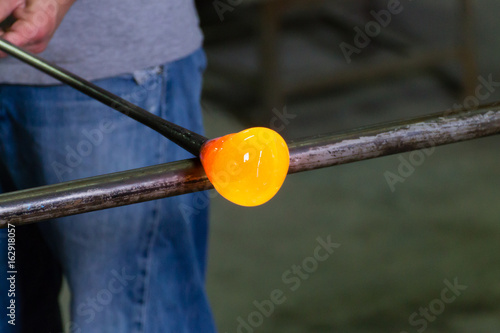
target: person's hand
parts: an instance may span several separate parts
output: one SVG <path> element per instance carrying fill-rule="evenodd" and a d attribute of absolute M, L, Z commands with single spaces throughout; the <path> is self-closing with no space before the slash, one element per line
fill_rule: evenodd
<path fill-rule="evenodd" d="M 0 0 L 0 23 L 10 16 L 15 20 L 13 24 L 4 31 L 0 31 L 0 36 L 8 41 L 29 51 L 35 53 L 39 53 L 44 51 L 63 18 L 72 5 L 77 0 Z M 0 52 L 0 57 L 6 57 L 6 54 Z"/>

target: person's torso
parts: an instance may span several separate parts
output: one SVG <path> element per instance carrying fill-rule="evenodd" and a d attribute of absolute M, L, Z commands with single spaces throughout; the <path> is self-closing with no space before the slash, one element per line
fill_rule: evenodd
<path fill-rule="evenodd" d="M 77 0 L 64 19 L 46 50 L 40 56 L 89 80 L 110 77 L 161 64 L 179 59 L 191 53 L 201 46 L 202 34 L 199 28 L 198 19 L 192 0 L 163 0 L 155 1 L 133 0 Z M 54 84 L 58 82 L 37 70 L 21 63 L 16 58 L 0 59 L 0 83 L 29 84 Z"/>

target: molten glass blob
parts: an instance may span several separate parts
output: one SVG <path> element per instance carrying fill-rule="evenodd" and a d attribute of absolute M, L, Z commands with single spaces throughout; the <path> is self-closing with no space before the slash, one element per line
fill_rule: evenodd
<path fill-rule="evenodd" d="M 231 134 L 208 141 L 203 145 L 200 156 L 202 164 L 209 179 L 219 193 L 228 200 L 239 205 L 250 207 L 260 205 L 270 200 L 280 189 L 286 177 L 289 166 L 289 151 L 286 143 L 282 137 L 274 131 L 267 128 L 255 127 L 235 134 Z"/>

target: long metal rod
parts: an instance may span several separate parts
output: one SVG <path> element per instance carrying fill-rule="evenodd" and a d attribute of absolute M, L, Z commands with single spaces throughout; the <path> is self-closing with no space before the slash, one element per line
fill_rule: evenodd
<path fill-rule="evenodd" d="M 132 118 L 156 131 L 196 156 L 198 157 L 202 146 L 207 140 L 207 138 L 168 121 L 145 110 L 111 93 L 76 75 L 20 48 L 1 38 L 0 39 L 0 50 L 40 70 L 45 73 L 114 109 Z"/>
<path fill-rule="evenodd" d="M 4 227 L 9 223 L 21 225 L 49 219 L 83 213 L 184 194 L 212 188 L 198 160 L 193 159 L 143 168 L 20 191 L 0 195 L 0 227 Z M 289 143 L 291 157 L 289 173 L 293 173 L 353 162 L 425 148 L 493 135 L 500 134 L 500 108 L 496 106 L 485 106 L 477 110 L 450 114 L 436 114 L 425 117 L 360 129 L 345 133 L 324 135 Z"/>

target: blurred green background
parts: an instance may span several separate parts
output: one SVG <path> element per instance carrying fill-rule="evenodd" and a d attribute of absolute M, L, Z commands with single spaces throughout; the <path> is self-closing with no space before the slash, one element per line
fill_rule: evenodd
<path fill-rule="evenodd" d="M 500 332 L 500 175 L 499 136 L 436 148 L 402 183 L 397 183 L 392 191 L 384 176 L 387 171 L 397 173 L 402 159 L 409 160 L 410 153 L 397 155 L 289 176 L 278 196 L 260 208 L 244 208 L 233 205 L 214 194 L 211 221 L 208 291 L 220 332 L 319 332 L 460 332 Z M 401 1 L 404 10 L 392 17 L 389 25 L 347 63 L 340 46 L 344 42 L 354 45 L 357 26 L 363 29 L 374 18 L 370 11 L 387 9 L 389 1 L 310 1 L 296 6 L 285 0 L 277 10 L 279 15 L 270 20 L 268 2 L 199 2 L 199 9 L 207 40 L 208 65 L 203 105 L 208 136 L 218 136 L 255 125 L 270 126 L 279 112 L 290 114 L 281 132 L 288 140 L 446 110 L 464 101 L 480 83 L 478 75 L 500 83 L 499 1 L 470 1 L 472 12 L 464 19 L 461 1 L 425 1 Z M 424 51 L 433 54 L 444 48 L 460 47 L 469 42 L 458 58 L 448 57 L 429 65 L 346 82 L 336 82 L 317 90 L 279 96 L 281 88 L 317 82 L 316 77 L 337 78 L 350 72 L 369 71 L 401 60 L 417 58 Z M 319 237 L 341 245 L 323 261 L 313 260 Z M 281 304 L 270 305 L 271 292 L 282 290 Z M 500 101 L 500 89 L 496 88 L 483 102 Z M 272 45 L 262 38 L 262 33 L 278 32 Z M 467 286 L 453 295 L 447 282 Z M 215 7 L 221 3 L 226 5 L 222 20 Z M 474 76 L 463 69 L 467 62 L 476 68 Z M 311 271 L 293 272 L 293 264 Z M 340 17 L 349 19 L 351 26 L 336 20 Z M 277 76 L 267 75 L 274 65 Z M 468 18 L 473 22 L 467 38 Z"/>

